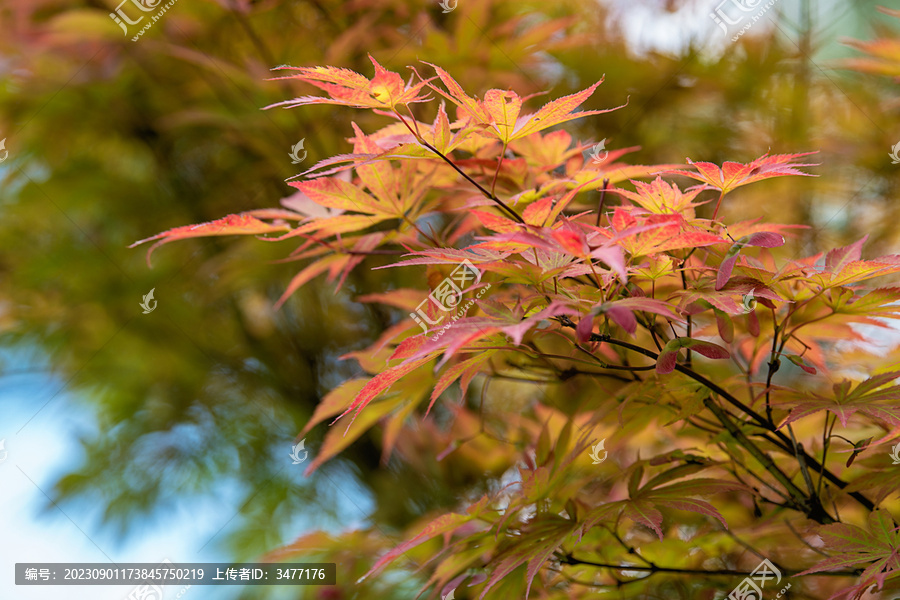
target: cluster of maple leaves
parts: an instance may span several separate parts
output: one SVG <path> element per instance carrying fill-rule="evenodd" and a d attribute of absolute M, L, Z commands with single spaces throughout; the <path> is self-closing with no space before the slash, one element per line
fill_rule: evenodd
<path fill-rule="evenodd" d="M 302 96 L 279 105 L 333 104 L 369 109 L 390 119 L 390 124 L 368 135 L 353 122 L 352 152 L 323 160 L 289 184 L 299 191 L 279 209 L 256 210 L 197 225 L 176 228 L 146 239 L 162 244 L 195 236 L 276 234 L 265 241 L 298 240 L 290 258 L 310 261 L 290 282 L 278 305 L 321 273 L 338 286 L 370 256 L 404 255 L 389 267 L 426 268 L 432 284 L 466 259 L 483 274 L 469 295 L 490 283 L 491 291 L 439 338 L 422 331 L 409 315 L 430 292 L 424 289 L 375 290 L 359 299 L 401 309 L 403 314 L 370 348 L 350 354 L 371 376 L 350 380 L 324 398 L 300 436 L 327 419 L 349 416 L 347 427 L 331 428 L 306 473 L 311 473 L 380 421 L 385 460 L 393 453 L 417 408 L 428 397 L 427 411 L 457 388 L 464 399 L 472 381 L 519 373 L 527 380 L 538 368 L 564 381 L 573 376 L 594 378 L 607 398 L 567 412 L 552 402 L 536 401 L 531 420 L 511 420 L 500 433 L 527 443 L 505 455 L 520 476 L 516 490 L 486 494 L 461 513 L 443 514 L 378 560 L 368 573 L 377 573 L 406 551 L 441 536 L 445 545 L 431 579 L 445 593 L 469 577 L 484 596 L 524 565 L 526 597 L 539 572 L 546 597 L 581 598 L 574 588 L 554 586 L 564 574 L 603 571 L 608 582 L 620 585 L 646 578 L 598 559 L 603 540 L 639 537 L 643 527 L 662 541 L 672 537 L 686 510 L 706 537 L 720 536 L 730 520 L 703 497 L 727 495 L 734 520 L 770 518 L 786 509 L 814 529 L 826 558 L 804 548 L 787 557 L 792 576 L 844 569 L 857 580 L 833 596 L 858 596 L 874 584 L 885 590 L 900 581 L 900 532 L 883 504 L 896 489 L 897 477 L 876 464 L 873 452 L 900 436 L 898 371 L 878 372 L 860 382 L 839 381 L 829 391 L 823 384 L 839 364 L 833 341 L 859 338 L 855 324 L 880 325 L 900 312 L 898 288 L 864 290 L 859 283 L 900 271 L 900 255 L 862 260 L 864 240 L 814 256 L 787 258 L 773 254 L 797 226 L 748 220 L 726 224 L 719 219 L 725 196 L 743 186 L 784 175 L 809 175 L 796 160 L 813 153 L 763 156 L 746 164 L 629 165 L 620 160 L 635 148 L 613 150 L 600 162 L 584 156 L 588 148 L 554 126 L 609 110 L 576 111 L 602 82 L 529 112 L 514 91 L 488 90 L 482 100 L 468 95 L 450 74 L 433 64 L 434 77 L 405 80 L 373 60 L 374 78 L 335 67 L 293 68 L 285 78 L 314 85 L 328 96 Z M 593 434 L 611 412 L 626 426 L 659 418 L 705 449 L 695 454 L 672 448 L 630 462 L 603 478 L 601 495 L 585 455 Z M 416 105 L 433 100 L 432 92 L 442 99 L 431 122 L 419 121 Z M 827 452 L 836 443 L 852 454 L 845 467 Z M 712 216 L 699 217 L 696 208 L 715 201 Z M 825 441 L 810 452 L 813 431 L 823 431 Z M 687 190 L 661 176 L 695 180 Z M 843 521 L 853 514 L 868 522 L 866 529 Z M 798 368 L 775 384 L 776 373 L 788 371 L 785 360 Z M 442 459 L 466 442 L 454 441 L 438 458 Z M 432 321 L 443 315 L 435 305 L 426 303 Z M 642 556 L 623 542 L 619 555 Z M 833 434 L 838 420 L 850 444 Z M 810 423 L 796 435 L 793 424 Z M 456 107 L 451 122 L 446 103 Z"/>

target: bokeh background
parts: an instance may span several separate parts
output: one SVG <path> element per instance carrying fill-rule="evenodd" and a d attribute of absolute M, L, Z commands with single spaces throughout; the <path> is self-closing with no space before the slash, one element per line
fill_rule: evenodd
<path fill-rule="evenodd" d="M 410 269 L 356 269 L 340 292 L 323 279 L 301 289 L 278 312 L 272 307 L 300 265 L 281 261 L 292 246 L 249 239 L 215 238 L 187 241 L 158 250 L 149 269 L 144 249 L 127 246 L 163 230 L 254 208 L 275 207 L 293 190 L 283 181 L 320 160 L 350 150 L 351 119 L 369 132 L 387 122 L 367 112 L 330 106 L 261 110 L 266 105 L 312 92 L 292 82 L 268 81 L 275 65 L 335 65 L 372 75 L 367 53 L 393 71 L 428 60 L 448 70 L 471 94 L 498 87 L 561 96 L 606 78 L 584 109 L 629 105 L 622 110 L 568 124 L 579 140 L 632 149 L 630 163 L 645 164 L 754 159 L 762 154 L 816 151 L 817 178 L 785 178 L 734 193 L 727 218 L 746 215 L 809 226 L 790 241 L 797 254 L 824 250 L 868 235 L 867 256 L 900 253 L 900 169 L 888 155 L 900 138 L 900 21 L 876 8 L 900 9 L 898 1 L 781 0 L 735 43 L 708 16 L 718 3 L 698 0 L 460 0 L 446 13 L 436 0 L 180 0 L 135 42 L 109 16 L 116 0 L 2 0 L 0 12 L 0 135 L 9 154 L 0 164 L 0 433 L 8 455 L 0 465 L 0 597 L 18 600 L 56 598 L 114 600 L 127 598 L 129 587 L 15 587 L 14 562 L 183 562 L 250 561 L 314 528 L 337 532 L 359 527 L 376 529 L 389 538 L 428 511 L 452 505 L 485 465 L 409 464 L 398 458 L 381 467 L 378 435 L 365 436 L 307 479 L 289 457 L 292 443 L 321 397 L 355 374 L 355 363 L 338 357 L 371 344 L 396 316 L 352 299 L 375 288 L 419 285 Z M 411 598 L 418 586 L 354 584 L 373 559 L 361 548 L 348 548 L 334 588 L 193 588 L 183 598 Z M 159 307 L 144 315 L 138 303 L 152 288 Z M 298 166 L 288 154 L 301 139 L 308 156 Z M 325 425 L 307 435 L 306 446 L 313 454 Z"/>

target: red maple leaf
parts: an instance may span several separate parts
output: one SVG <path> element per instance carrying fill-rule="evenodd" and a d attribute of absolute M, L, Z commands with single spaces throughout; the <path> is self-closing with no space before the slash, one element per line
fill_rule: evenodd
<path fill-rule="evenodd" d="M 683 175 L 705 183 L 709 186 L 722 192 L 714 212 L 713 220 L 717 214 L 724 195 L 738 187 L 773 177 L 792 175 L 815 176 L 801 171 L 797 167 L 815 166 L 819 163 L 791 163 L 794 159 L 818 152 L 808 152 L 798 154 L 764 155 L 747 164 L 725 161 L 721 168 L 713 163 L 705 162 L 695 162 L 688 158 L 688 163 L 697 168 L 697 172 L 678 170 L 667 171 L 669 173 Z"/>

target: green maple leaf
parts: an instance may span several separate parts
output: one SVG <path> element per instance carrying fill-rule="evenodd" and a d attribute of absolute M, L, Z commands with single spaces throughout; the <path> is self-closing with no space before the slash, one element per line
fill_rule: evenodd
<path fill-rule="evenodd" d="M 853 525 L 837 523 L 821 527 L 818 531 L 825 543 L 825 551 L 835 554 L 795 576 L 801 576 L 818 572 L 866 566 L 860 577 L 859 583 L 851 589 L 862 591 L 867 589 L 874 583 L 878 584 L 879 589 L 883 587 L 886 580 L 900 575 L 900 534 L 890 513 L 884 510 L 875 510 L 868 515 L 868 531 Z M 842 590 L 839 594 L 845 593 L 850 590 Z"/>

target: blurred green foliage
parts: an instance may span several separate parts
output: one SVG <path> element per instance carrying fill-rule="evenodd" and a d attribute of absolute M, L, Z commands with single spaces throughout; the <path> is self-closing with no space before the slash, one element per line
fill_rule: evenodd
<path fill-rule="evenodd" d="M 816 20 L 809 10 L 716 51 L 714 27 L 685 45 L 683 54 L 634 53 L 622 33 L 621 18 L 588 1 L 459 0 L 457 10 L 445 15 L 436 2 L 394 0 L 282 2 L 275 0 L 181 0 L 135 43 L 107 16 L 114 6 L 94 0 L 8 0 L 0 9 L 4 35 L 0 41 L 0 130 L 10 154 L 1 167 L 3 220 L 0 224 L 0 321 L 5 348 L 42 348 L 67 387 L 99 412 L 101 436 L 82 440 L 88 457 L 80 468 L 59 480 L 53 496 L 63 502 L 89 498 L 105 507 L 107 521 L 125 534 L 143 514 L 197 494 L 214 494 L 218 483 L 233 479 L 243 490 L 241 519 L 226 541 L 235 559 L 250 559 L 284 542 L 295 515 L 324 515 L 336 522 L 339 489 L 355 478 L 376 504 L 371 520 L 385 530 L 405 525 L 432 508 L 450 506 L 461 489 L 477 485 L 482 469 L 477 453 L 467 456 L 475 464 L 452 474 L 427 462 L 394 460 L 380 470 L 378 439 L 363 438 L 307 483 L 284 460 L 291 442 L 323 395 L 355 373 L 337 357 L 370 344 L 392 321 L 391 314 L 351 300 L 362 291 L 416 285 L 414 272 L 401 269 L 355 271 L 338 294 L 325 282 L 303 288 L 278 312 L 271 307 L 300 265 L 274 261 L 286 255 L 283 244 L 217 238 L 187 242 L 155 252 L 153 268 L 147 269 L 143 248 L 128 250 L 128 244 L 171 227 L 206 221 L 251 208 L 272 207 L 293 191 L 283 181 L 321 159 L 349 151 L 347 111 L 332 107 L 261 111 L 261 107 L 309 92 L 286 82 L 267 81 L 274 65 L 333 65 L 371 74 L 368 52 L 393 71 L 426 59 L 450 71 L 468 91 L 510 87 L 523 95 L 550 89 L 555 97 L 585 87 L 605 73 L 606 82 L 583 108 L 608 108 L 630 100 L 627 108 L 570 127 L 583 141 L 607 140 L 607 148 L 640 146 L 629 162 L 649 164 L 693 160 L 749 160 L 763 154 L 819 150 L 820 179 L 788 178 L 734 195 L 770 221 L 807 223 L 811 228 L 798 236 L 796 250 L 836 246 L 869 234 L 872 255 L 896 251 L 899 176 L 887 157 L 899 119 L 896 86 L 889 78 L 840 70 L 818 56 L 852 56 L 825 43 L 848 27 L 864 32 L 878 15 L 869 1 Z M 137 303 L 153 287 L 159 309 L 143 316 Z M 302 138 L 309 155 L 301 165 L 292 165 L 288 152 Z M 353 118 L 367 131 L 385 123 L 360 111 Z M 690 4 L 675 1 L 660 9 L 660 19 Z M 399 499 L 397 489 L 417 490 Z M 39 414 L 27 427 L 41 427 Z"/>

